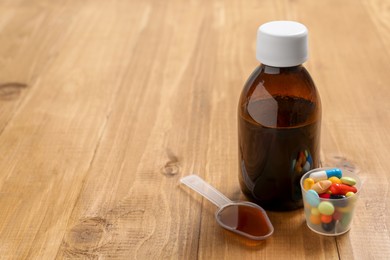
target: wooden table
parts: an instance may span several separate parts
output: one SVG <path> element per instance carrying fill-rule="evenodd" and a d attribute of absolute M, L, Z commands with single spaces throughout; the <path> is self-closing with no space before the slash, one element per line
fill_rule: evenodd
<path fill-rule="evenodd" d="M 229 1 L 85 0 L 3 0 L 0 4 L 0 259 L 98 258 L 103 259 L 245 259 L 385 259 L 390 257 L 390 202 L 389 198 L 390 170 L 390 30 L 389 1 L 350 0 L 342 1 L 287 1 L 263 0 Z M 245 199 L 239 188 L 238 182 L 236 109 L 239 95 L 246 79 L 258 64 L 255 58 L 256 28 L 264 22 L 277 19 L 297 20 L 307 25 L 310 33 L 310 59 L 305 65 L 315 80 L 322 98 L 323 111 L 322 132 L 322 160 L 324 165 L 351 167 L 365 182 L 350 232 L 340 237 L 321 237 L 307 229 L 302 210 L 281 213 L 268 212 L 275 229 L 274 236 L 260 243 L 246 241 L 221 229 L 215 222 L 213 205 L 188 189 L 179 185 L 180 177 L 197 173 L 233 200 Z"/>

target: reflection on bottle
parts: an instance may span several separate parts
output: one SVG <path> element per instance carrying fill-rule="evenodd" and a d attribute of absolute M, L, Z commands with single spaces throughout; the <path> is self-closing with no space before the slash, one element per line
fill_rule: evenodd
<path fill-rule="evenodd" d="M 300 180 L 303 175 L 307 172 L 313 168 L 313 160 L 309 150 L 307 149 L 302 149 L 297 152 L 296 156 L 293 157 L 292 164 L 293 180 L 292 195 L 295 200 L 301 200 Z"/>
<path fill-rule="evenodd" d="M 313 164 L 312 158 L 309 151 L 306 149 L 299 151 L 296 156 L 292 163 L 292 168 L 294 171 L 294 173 L 302 175 L 306 172 L 310 170 Z"/>

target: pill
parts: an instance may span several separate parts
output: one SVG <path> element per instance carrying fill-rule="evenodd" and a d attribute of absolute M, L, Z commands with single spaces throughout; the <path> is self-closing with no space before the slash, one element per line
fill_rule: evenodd
<path fill-rule="evenodd" d="M 330 232 L 331 231 L 335 228 L 335 221 L 331 221 L 330 223 L 322 223 L 322 225 L 321 225 L 324 231 Z"/>
<path fill-rule="evenodd" d="M 349 204 L 351 204 L 351 205 L 355 203 L 357 199 L 357 195 L 356 197 L 354 192 L 348 192 L 347 191 L 346 196 L 348 199 Z"/>
<path fill-rule="evenodd" d="M 320 215 L 318 208 L 313 207 L 312 209 L 311 207 L 311 215 Z"/>
<path fill-rule="evenodd" d="M 343 213 L 347 213 L 352 212 L 353 208 L 353 206 L 351 205 L 349 205 L 345 207 L 336 207 L 335 210 L 340 212 Z"/>
<path fill-rule="evenodd" d="M 332 215 L 334 213 L 335 209 L 332 203 L 331 203 L 327 201 L 323 201 L 319 203 L 318 208 L 319 212 L 324 215 Z"/>
<path fill-rule="evenodd" d="M 350 212 L 346 213 L 344 213 L 342 219 L 340 221 L 341 225 L 346 228 L 350 225 L 352 218 L 352 213 Z"/>
<path fill-rule="evenodd" d="M 330 195 L 330 199 L 343 199 L 347 197 L 345 195 L 331 194 Z"/>
<path fill-rule="evenodd" d="M 326 170 L 326 173 L 328 178 L 332 177 L 336 177 L 340 179 L 342 176 L 342 172 L 341 170 L 337 168 L 332 168 L 334 169 L 330 169 Z"/>
<path fill-rule="evenodd" d="M 320 215 L 310 215 L 310 222 L 313 224 L 317 225 L 321 224 L 321 220 Z"/>
<path fill-rule="evenodd" d="M 329 199 L 331 194 L 327 193 L 322 193 L 324 194 L 319 194 L 319 197 L 325 199 Z"/>
<path fill-rule="evenodd" d="M 333 201 L 333 205 L 336 207 L 346 207 L 348 204 L 348 200 L 347 200 L 345 195 L 343 195 L 331 194 L 330 196 L 330 200 L 331 199 L 335 200 Z"/>
<path fill-rule="evenodd" d="M 320 218 L 322 223 L 329 223 L 333 220 L 333 216 L 331 215 L 321 215 L 321 216 Z"/>
<path fill-rule="evenodd" d="M 354 186 L 350 186 L 345 184 L 342 184 L 332 183 L 328 190 L 330 190 L 332 194 L 343 195 L 344 195 L 348 192 L 352 192 L 356 193 L 357 191 L 357 190 Z"/>
<path fill-rule="evenodd" d="M 327 180 L 329 180 L 333 183 L 336 183 L 341 184 L 342 183 L 340 179 L 334 176 L 332 177 L 331 177 Z"/>
<path fill-rule="evenodd" d="M 306 194 L 306 200 L 309 204 L 310 205 L 313 207 L 317 207 L 320 202 L 320 200 L 319 196 L 317 192 L 313 190 L 308 190 Z"/>
<path fill-rule="evenodd" d="M 325 193 L 329 188 L 332 184 L 332 182 L 328 180 L 323 180 L 318 182 L 313 185 L 312 184 L 311 190 L 314 190 L 319 194 Z"/>
<path fill-rule="evenodd" d="M 350 177 L 343 177 L 340 179 L 343 184 L 346 184 L 352 186 L 356 184 L 356 180 Z"/>
<path fill-rule="evenodd" d="M 312 173 L 309 175 L 309 179 L 310 178 L 314 179 L 315 182 L 318 182 L 319 181 L 328 179 L 327 175 L 325 171 L 317 171 Z"/>
<path fill-rule="evenodd" d="M 343 215 L 343 213 L 337 210 L 335 210 L 335 211 L 332 216 L 333 216 L 333 219 L 336 220 L 336 221 L 341 219 Z"/>
<path fill-rule="evenodd" d="M 317 182 L 317 181 L 326 180 L 331 177 L 335 176 L 336 177 L 341 178 L 342 174 L 341 170 L 337 168 L 333 168 L 335 169 L 330 169 L 318 171 L 313 172 L 308 176 L 313 179 Z"/>
<path fill-rule="evenodd" d="M 304 182 L 303 186 L 305 190 L 307 190 L 311 189 L 312 185 L 314 184 L 314 180 L 311 178 L 306 178 L 304 181 Z"/>

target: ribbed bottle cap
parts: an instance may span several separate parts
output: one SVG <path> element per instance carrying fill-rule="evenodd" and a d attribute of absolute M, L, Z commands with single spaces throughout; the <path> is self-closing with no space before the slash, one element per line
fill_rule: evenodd
<path fill-rule="evenodd" d="M 266 65 L 276 67 L 288 67 L 300 65 L 306 61 L 308 56 L 307 46 L 308 30 L 303 24 L 292 21 L 273 21 L 263 24 L 258 28 L 257 37 L 256 56 L 257 60 Z"/>

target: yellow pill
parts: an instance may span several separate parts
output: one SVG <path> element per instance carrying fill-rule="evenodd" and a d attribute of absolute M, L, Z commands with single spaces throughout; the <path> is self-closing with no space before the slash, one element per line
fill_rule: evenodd
<path fill-rule="evenodd" d="M 347 213 L 352 212 L 352 211 L 354 207 L 351 205 L 350 205 L 346 207 L 336 207 L 336 210 L 339 212 L 343 213 Z"/>
<path fill-rule="evenodd" d="M 307 190 L 311 189 L 312 185 L 314 185 L 315 182 L 314 181 L 312 178 L 306 178 L 304 181 L 303 185 L 305 190 Z"/>
<path fill-rule="evenodd" d="M 311 208 L 311 215 L 318 216 L 316 215 L 320 215 L 320 213 L 318 209 L 319 208 Z"/>
<path fill-rule="evenodd" d="M 355 193 L 353 192 L 347 192 L 346 194 L 346 198 L 347 197 L 349 202 L 351 205 L 356 202 L 356 200 Z"/>
<path fill-rule="evenodd" d="M 331 177 L 327 180 L 329 180 L 333 183 L 341 184 L 342 182 L 340 179 L 334 176 L 332 177 Z"/>

